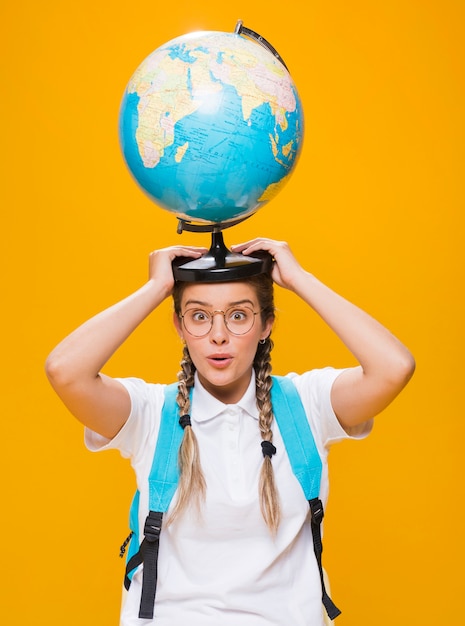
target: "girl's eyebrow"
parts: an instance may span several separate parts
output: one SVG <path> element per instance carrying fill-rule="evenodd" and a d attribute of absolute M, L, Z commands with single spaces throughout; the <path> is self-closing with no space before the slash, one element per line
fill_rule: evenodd
<path fill-rule="evenodd" d="M 204 301 L 190 299 L 186 301 L 185 306 L 190 305 L 197 305 L 205 307 L 212 307 L 212 304 Z M 250 299 L 246 298 L 247 299 L 237 300 L 239 301 L 230 302 L 227 307 L 228 309 L 232 306 L 237 306 L 243 304 L 250 304 L 253 308 L 254 304 Z"/>
<path fill-rule="evenodd" d="M 229 306 L 235 306 L 243 304 L 250 304 L 253 308 L 254 304 L 251 300 L 247 298 L 248 299 L 243 299 L 238 301 L 232 302 L 231 302 Z"/>
<path fill-rule="evenodd" d="M 186 306 L 192 304 L 208 307 L 208 306 L 212 306 L 208 303 L 203 301 L 190 299 L 191 300 L 187 300 L 185 304 Z"/>

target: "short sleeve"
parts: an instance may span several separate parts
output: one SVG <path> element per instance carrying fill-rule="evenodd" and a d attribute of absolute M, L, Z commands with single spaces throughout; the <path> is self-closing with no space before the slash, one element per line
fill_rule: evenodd
<path fill-rule="evenodd" d="M 164 400 L 164 393 L 165 385 L 148 383 L 139 378 L 118 378 L 117 380 L 126 388 L 130 396 L 131 406 L 130 414 L 127 421 L 114 438 L 108 439 L 89 429 L 85 428 L 85 446 L 92 451 L 102 451 L 112 449 L 118 449 L 123 457 L 130 458 L 135 461 L 143 455 L 146 448 L 153 446 L 158 434 L 161 412 Z"/>
<path fill-rule="evenodd" d="M 331 403 L 331 392 L 332 386 L 337 377 L 346 370 L 329 367 L 319 369 L 315 369 L 300 375 L 293 373 L 287 374 L 297 388 L 312 428 L 321 444 L 326 448 L 335 443 L 347 439 L 363 439 L 370 433 L 373 425 L 372 421 L 367 422 L 364 428 L 357 431 L 356 435 L 350 435 L 341 425 L 336 416 Z"/>

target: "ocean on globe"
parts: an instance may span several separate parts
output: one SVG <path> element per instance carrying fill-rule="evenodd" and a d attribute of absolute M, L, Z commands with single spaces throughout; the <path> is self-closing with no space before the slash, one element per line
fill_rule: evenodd
<path fill-rule="evenodd" d="M 185 35 L 172 40 L 158 48 L 143 61 L 129 81 L 121 104 L 119 126 L 120 143 L 127 166 L 139 186 L 159 206 L 171 212 L 186 222 L 225 225 L 250 216 L 279 192 L 291 175 L 301 149 L 303 137 L 303 111 L 295 84 L 283 63 L 269 50 L 257 42 L 236 33 L 204 31 Z"/>

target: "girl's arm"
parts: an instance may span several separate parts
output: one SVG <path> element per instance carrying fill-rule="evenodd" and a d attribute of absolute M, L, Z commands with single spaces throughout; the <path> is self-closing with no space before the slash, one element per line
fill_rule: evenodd
<path fill-rule="evenodd" d="M 117 349 L 146 317 L 167 297 L 171 294 L 174 282 L 171 265 L 172 260 L 178 256 L 197 258 L 206 252 L 205 248 L 176 246 L 151 253 L 149 263 L 149 281 L 133 294 L 87 321 L 68 336 L 51 353 L 46 360 L 46 374 L 55 391 L 74 416 L 89 428 L 108 438 L 114 437 L 125 423 L 130 413 L 130 401 L 127 391 L 119 382 L 101 374 L 101 369 Z"/>
<path fill-rule="evenodd" d="M 257 239 L 233 247 L 235 251 L 249 254 L 258 250 L 266 250 L 272 255 L 275 261 L 272 273 L 273 278 L 276 283 L 294 292 L 306 302 L 328 325 L 339 337 L 361 365 L 344 371 L 334 382 L 331 394 L 332 406 L 341 424 L 346 430 L 350 430 L 373 417 L 389 405 L 405 386 L 413 374 L 415 365 L 413 357 L 406 347 L 378 322 L 362 310 L 333 291 L 311 274 L 304 270 L 295 259 L 287 243 L 264 239 Z"/>

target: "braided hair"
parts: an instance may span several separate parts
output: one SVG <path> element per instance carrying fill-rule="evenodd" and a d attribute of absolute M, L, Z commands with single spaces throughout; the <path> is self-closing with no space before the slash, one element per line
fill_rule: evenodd
<path fill-rule="evenodd" d="M 262 438 L 263 462 L 260 474 L 259 489 L 260 506 L 264 520 L 271 531 L 276 534 L 280 520 L 280 508 L 278 495 L 275 483 L 271 457 L 276 452 L 276 448 L 272 445 L 273 433 L 271 429 L 274 417 L 273 413 L 270 393 L 272 384 L 270 354 L 274 344 L 269 336 L 263 344 L 259 343 L 254 362 L 254 367 L 256 378 L 256 397 L 259 414 L 259 426 Z"/>
<path fill-rule="evenodd" d="M 258 344 L 253 364 L 256 378 L 256 396 L 259 413 L 259 425 L 262 441 L 263 462 L 260 474 L 259 487 L 259 496 L 260 506 L 264 520 L 272 533 L 276 533 L 281 518 L 279 499 L 275 483 L 271 457 L 276 450 L 272 443 L 273 435 L 272 431 L 273 415 L 270 392 L 272 383 L 270 354 L 273 347 L 273 341 L 269 337 Z M 180 478 L 177 501 L 169 519 L 169 523 L 184 512 L 192 502 L 199 510 L 202 501 L 205 499 L 206 485 L 201 466 L 197 439 L 188 419 L 185 422 L 183 439 L 179 451 Z M 194 384 L 195 366 L 191 359 L 187 346 L 184 346 L 181 367 L 178 377 L 178 390 L 177 401 L 181 416 L 188 416 L 190 412 L 190 390 Z M 256 292 L 261 311 L 261 320 L 264 325 L 274 314 L 273 282 L 269 273 L 247 278 L 243 281 L 252 286 Z M 188 283 L 176 282 L 173 295 L 175 313 L 180 317 L 182 295 Z"/>

